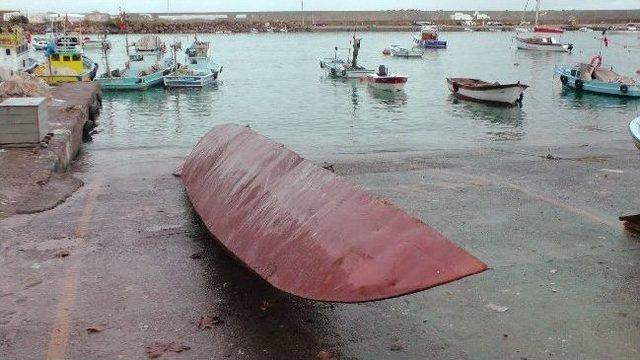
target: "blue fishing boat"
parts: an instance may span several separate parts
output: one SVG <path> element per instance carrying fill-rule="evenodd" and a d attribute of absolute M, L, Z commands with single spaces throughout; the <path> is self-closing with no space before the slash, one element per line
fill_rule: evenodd
<path fill-rule="evenodd" d="M 186 49 L 186 61 L 184 65 L 180 65 L 172 72 L 164 77 L 164 85 L 167 87 L 202 87 L 216 82 L 224 67 L 214 62 L 213 62 L 209 55 L 210 46 L 209 42 L 198 41 L 196 37 L 194 42 L 190 47 Z"/>
<path fill-rule="evenodd" d="M 107 47 L 103 47 L 107 71 L 95 80 L 101 84 L 104 90 L 144 90 L 162 83 L 164 76 L 172 72 L 175 68 L 173 59 L 168 58 L 164 59 L 166 48 L 158 36 L 152 35 L 147 35 L 134 43 L 134 53 L 129 53 L 129 46 L 127 40 L 127 45 L 128 60 L 123 69 L 110 70 L 106 55 Z"/>
<path fill-rule="evenodd" d="M 424 25 L 421 27 L 421 31 L 419 35 L 414 35 L 414 39 L 416 46 L 424 48 L 437 49 L 447 49 L 447 41 L 439 39 L 439 35 L 438 28 L 432 25 Z"/>
<path fill-rule="evenodd" d="M 555 67 L 555 73 L 560 75 L 560 80 L 562 84 L 576 91 L 585 91 L 595 93 L 613 95 L 627 97 L 640 97 L 640 86 L 635 79 L 615 73 L 612 68 L 608 69 L 601 67 L 602 58 L 599 56 L 595 56 L 590 63 L 579 63 L 573 66 L 567 65 L 560 65 Z"/>

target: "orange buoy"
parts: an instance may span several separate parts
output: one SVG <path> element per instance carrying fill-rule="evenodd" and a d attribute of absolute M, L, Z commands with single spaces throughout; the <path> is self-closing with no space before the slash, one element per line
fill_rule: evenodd
<path fill-rule="evenodd" d="M 391 50 L 387 48 L 385 48 L 382 52 L 383 55 L 391 55 Z"/>

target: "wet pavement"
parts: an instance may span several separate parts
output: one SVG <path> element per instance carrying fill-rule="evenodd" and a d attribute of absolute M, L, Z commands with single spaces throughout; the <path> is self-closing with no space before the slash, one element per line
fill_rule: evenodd
<path fill-rule="evenodd" d="M 86 184 L 61 206 L 39 214 L 11 216 L 0 223 L 0 359 L 145 359 L 145 347 L 158 342 L 188 346 L 189 350 L 162 356 L 171 359 L 314 359 L 322 350 L 346 359 L 637 359 L 640 355 L 640 239 L 623 231 L 616 216 L 640 211 L 640 203 L 636 202 L 639 155 L 630 142 L 613 141 L 557 148 L 524 147 L 515 153 L 495 146 L 472 151 L 371 155 L 312 160 L 333 162 L 338 173 L 417 216 L 490 266 L 484 273 L 417 294 L 379 302 L 359 304 L 329 304 L 303 300 L 278 291 L 238 264 L 213 242 L 190 207 L 180 180 L 171 175 L 189 148 L 96 149 L 84 153 L 72 172 Z M 220 317 L 223 323 L 201 330 L 197 324 L 204 315 Z"/>

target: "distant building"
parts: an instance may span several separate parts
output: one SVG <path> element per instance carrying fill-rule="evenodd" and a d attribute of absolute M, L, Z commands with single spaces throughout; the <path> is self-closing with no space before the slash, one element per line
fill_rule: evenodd
<path fill-rule="evenodd" d="M 90 13 L 85 15 L 85 20 L 91 22 L 107 22 L 111 19 L 110 15 L 106 13 L 102 13 L 97 11 L 94 11 Z"/>
<path fill-rule="evenodd" d="M 484 14 L 477 11 L 474 14 L 474 18 L 477 20 L 490 20 L 490 16 L 488 14 Z"/>
<path fill-rule="evenodd" d="M 450 19 L 454 21 L 473 21 L 473 16 L 471 15 L 459 12 L 456 12 L 450 16 Z"/>
<path fill-rule="evenodd" d="M 28 13 L 27 16 L 29 23 L 36 24 L 40 24 L 45 23 L 49 21 L 49 13 Z"/>
<path fill-rule="evenodd" d="M 18 16 L 20 16 L 25 15 L 21 12 L 17 12 L 15 11 L 13 12 L 7 12 L 3 14 L 3 21 L 8 21 L 12 18 Z"/>
<path fill-rule="evenodd" d="M 243 20 L 247 18 L 247 15 L 245 14 L 239 14 L 235 16 L 235 19 L 238 20 Z"/>

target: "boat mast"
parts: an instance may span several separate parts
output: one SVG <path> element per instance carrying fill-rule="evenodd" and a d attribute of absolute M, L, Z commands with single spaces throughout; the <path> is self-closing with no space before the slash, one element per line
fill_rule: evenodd
<path fill-rule="evenodd" d="M 108 76 L 105 76 L 111 78 L 111 72 L 109 63 L 108 59 L 107 44 L 107 40 L 106 42 L 107 36 L 105 32 L 104 37 L 104 39 L 101 44 L 102 49 L 103 51 L 103 55 L 105 60 L 106 74 Z"/>
<path fill-rule="evenodd" d="M 353 41 L 354 40 L 353 44 L 352 65 L 354 68 L 357 67 L 357 60 L 359 52 L 360 47 L 360 43 L 361 39 L 357 38 L 356 37 L 354 33 Z"/>
<path fill-rule="evenodd" d="M 541 0 L 536 0 L 536 6 L 535 21 L 535 25 L 533 26 L 538 26 L 539 17 L 539 13 L 541 5 Z"/>
<path fill-rule="evenodd" d="M 527 0 L 527 1 L 523 10 L 522 16 L 521 20 L 520 25 L 524 25 L 525 21 L 527 8 L 528 8 L 529 0 Z"/>

